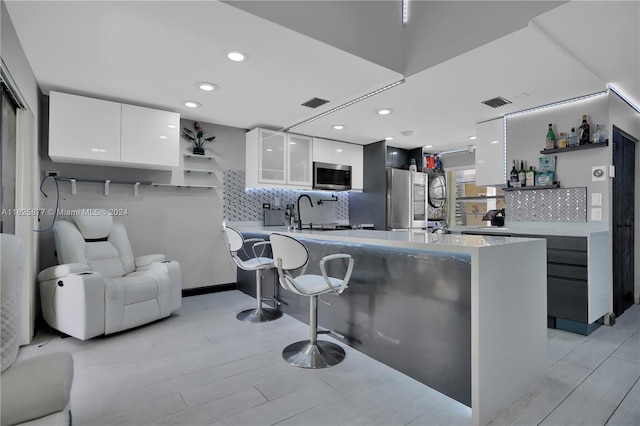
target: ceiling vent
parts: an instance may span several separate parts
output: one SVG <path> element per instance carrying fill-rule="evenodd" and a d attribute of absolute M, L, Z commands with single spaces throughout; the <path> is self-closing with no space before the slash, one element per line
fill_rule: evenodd
<path fill-rule="evenodd" d="M 330 101 L 322 99 L 317 97 L 309 100 L 300 105 L 311 108 L 316 108 L 329 102 Z"/>
<path fill-rule="evenodd" d="M 483 101 L 482 103 L 487 105 L 493 108 L 498 108 L 508 104 L 513 103 L 512 102 L 502 97 L 496 97 L 491 99 Z"/>

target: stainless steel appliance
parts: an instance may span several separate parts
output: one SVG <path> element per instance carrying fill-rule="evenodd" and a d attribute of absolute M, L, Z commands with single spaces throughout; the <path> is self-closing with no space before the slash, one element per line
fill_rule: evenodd
<path fill-rule="evenodd" d="M 420 172 L 415 172 L 392 168 L 387 168 L 387 188 L 386 203 L 387 219 L 386 227 L 391 230 L 408 229 L 425 229 L 427 225 L 428 197 L 428 175 Z"/>
<path fill-rule="evenodd" d="M 338 191 L 349 190 L 351 189 L 351 166 L 318 162 L 313 162 L 313 189 L 332 190 Z"/>
<path fill-rule="evenodd" d="M 427 173 L 429 174 L 428 207 L 428 220 L 442 221 L 446 219 L 446 179 L 444 173 L 439 171 L 434 171 Z"/>

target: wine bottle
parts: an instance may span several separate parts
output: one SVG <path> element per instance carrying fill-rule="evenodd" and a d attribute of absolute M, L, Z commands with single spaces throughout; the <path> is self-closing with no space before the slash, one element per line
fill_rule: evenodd
<path fill-rule="evenodd" d="M 519 175 L 518 171 L 516 167 L 516 161 L 514 158 L 513 162 L 513 166 L 512 169 L 510 173 L 510 186 L 513 187 L 515 183 L 519 182 Z"/>
<path fill-rule="evenodd" d="M 587 121 L 587 116 L 583 114 L 582 123 L 579 128 L 579 145 L 582 145 L 590 143 L 590 127 Z"/>
<path fill-rule="evenodd" d="M 552 149 L 556 148 L 555 143 L 556 138 L 552 128 L 551 122 L 548 126 L 548 130 L 546 136 L 546 144 L 545 148 L 548 149 Z"/>
<path fill-rule="evenodd" d="M 521 186 L 523 187 L 526 186 L 526 171 L 524 166 L 524 162 L 521 160 L 519 173 L 518 174 L 518 182 L 519 180 Z"/>
<path fill-rule="evenodd" d="M 533 166 L 529 166 L 529 170 L 526 173 L 526 186 L 534 186 L 535 184 L 535 171 L 533 170 Z"/>

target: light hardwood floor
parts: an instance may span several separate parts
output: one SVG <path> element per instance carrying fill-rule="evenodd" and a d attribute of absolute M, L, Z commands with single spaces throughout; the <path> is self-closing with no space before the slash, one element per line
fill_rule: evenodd
<path fill-rule="evenodd" d="M 342 363 L 332 368 L 312 371 L 289 366 L 281 359 L 281 350 L 290 343 L 308 338 L 308 326 L 286 315 L 276 321 L 263 324 L 247 324 L 235 320 L 235 313 L 254 306 L 255 300 L 237 290 L 184 298 L 182 310 L 170 318 L 136 329 L 83 342 L 74 338 L 62 338 L 40 331 L 32 345 L 22 348 L 20 358 L 57 351 L 69 351 L 74 357 L 75 374 L 72 392 L 72 410 L 75 425 L 273 425 L 468 425 L 472 419 L 469 408 L 345 345 L 347 357 Z M 493 421 L 492 425 L 640 425 L 640 305 L 634 305 L 611 327 L 603 326 L 587 337 L 556 330 L 548 330 L 548 376 L 541 386 L 514 404 Z"/>

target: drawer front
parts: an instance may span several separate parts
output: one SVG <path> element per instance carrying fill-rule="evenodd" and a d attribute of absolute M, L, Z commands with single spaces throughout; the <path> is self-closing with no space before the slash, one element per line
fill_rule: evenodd
<path fill-rule="evenodd" d="M 547 263 L 547 275 L 549 278 L 554 277 L 559 277 L 585 281 L 585 287 L 586 285 L 586 281 L 588 278 L 588 270 L 586 266 L 576 266 L 551 263 Z"/>
<path fill-rule="evenodd" d="M 564 250 L 554 249 L 547 249 L 547 261 L 550 263 L 555 263 L 584 266 L 587 266 L 587 252 L 585 251 Z"/>
<path fill-rule="evenodd" d="M 547 236 L 547 249 L 558 249 L 586 251 L 587 249 L 587 237 L 567 237 Z"/>
<path fill-rule="evenodd" d="M 586 282 L 557 278 L 549 277 L 547 281 L 547 314 L 553 316 L 585 323 L 588 323 L 588 291 Z"/>

